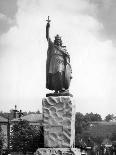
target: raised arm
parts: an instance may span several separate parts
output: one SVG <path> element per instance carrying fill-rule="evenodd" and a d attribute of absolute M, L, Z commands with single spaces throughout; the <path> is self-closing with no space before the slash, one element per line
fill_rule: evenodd
<path fill-rule="evenodd" d="M 51 20 L 49 19 L 49 15 L 48 18 L 46 21 L 47 21 L 46 30 L 46 38 L 48 42 L 50 38 L 49 35 L 50 23 Z"/>

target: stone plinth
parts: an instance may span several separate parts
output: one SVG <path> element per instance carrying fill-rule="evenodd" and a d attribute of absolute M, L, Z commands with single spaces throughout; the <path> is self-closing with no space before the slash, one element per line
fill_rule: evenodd
<path fill-rule="evenodd" d="M 43 105 L 43 117 L 44 135 L 44 147 L 65 148 L 71 147 L 74 145 L 75 133 L 75 106 L 74 106 L 72 101 L 72 97 L 66 96 L 56 96 L 58 97 L 53 96 L 49 96 L 49 97 L 44 98 L 42 103 Z"/>
<path fill-rule="evenodd" d="M 37 149 L 37 150 L 34 155 L 81 155 L 81 153 L 80 149 L 74 148 L 41 148 Z"/>

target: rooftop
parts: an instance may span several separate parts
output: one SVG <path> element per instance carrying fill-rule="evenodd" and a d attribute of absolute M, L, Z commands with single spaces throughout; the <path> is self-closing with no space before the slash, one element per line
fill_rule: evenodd
<path fill-rule="evenodd" d="M 0 117 L 0 123 L 7 123 L 8 121 L 9 120 L 1 116 Z"/>
<path fill-rule="evenodd" d="M 22 118 L 17 118 L 10 121 L 12 122 L 16 122 L 21 120 L 25 120 L 31 123 L 41 123 L 43 119 L 42 116 L 42 114 L 30 114 L 28 115 L 20 117 Z"/>

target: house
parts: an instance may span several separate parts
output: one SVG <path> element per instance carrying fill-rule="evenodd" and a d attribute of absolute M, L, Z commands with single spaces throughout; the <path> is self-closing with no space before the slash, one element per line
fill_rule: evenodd
<path fill-rule="evenodd" d="M 16 118 L 12 120 L 11 119 L 11 124 L 12 124 L 19 121 L 24 120 L 28 121 L 30 124 L 31 125 L 39 126 L 37 125 L 42 126 L 43 119 L 42 114 L 38 114 L 34 113 L 33 114 L 29 114 L 25 116 L 21 116 L 20 118 Z"/>
<path fill-rule="evenodd" d="M 42 120 L 43 122 L 42 114 L 41 113 L 37 114 L 38 113 L 32 113 L 24 116 L 23 112 L 21 111 L 23 110 L 17 110 L 17 106 L 15 104 L 15 107 L 13 111 L 14 115 L 13 114 L 14 117 L 15 118 L 10 121 L 10 123 L 12 127 L 13 123 L 23 120 L 27 121 L 31 124 L 30 125 L 42 126 Z"/>

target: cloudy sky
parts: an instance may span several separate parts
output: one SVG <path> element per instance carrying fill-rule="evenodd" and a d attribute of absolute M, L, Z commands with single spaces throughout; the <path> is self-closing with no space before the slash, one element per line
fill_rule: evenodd
<path fill-rule="evenodd" d="M 47 50 L 47 42 L 45 36 L 46 19 L 49 14 L 51 21 L 50 35 L 52 40 L 54 40 L 54 36 L 58 34 L 62 36 L 63 43 L 67 46 L 67 49 L 71 57 L 71 62 L 73 74 L 73 78 L 71 84 L 70 91 L 74 96 L 74 101 L 76 105 L 76 110 L 83 113 L 92 112 L 101 114 L 103 117 L 109 113 L 116 114 L 116 38 L 116 1 L 112 0 L 60 0 L 56 1 L 52 0 L 0 0 L 0 110 L 4 111 L 8 111 L 13 108 L 15 104 L 24 111 L 34 111 L 41 110 L 41 102 L 46 93 L 51 92 L 45 88 L 45 70 Z"/>

